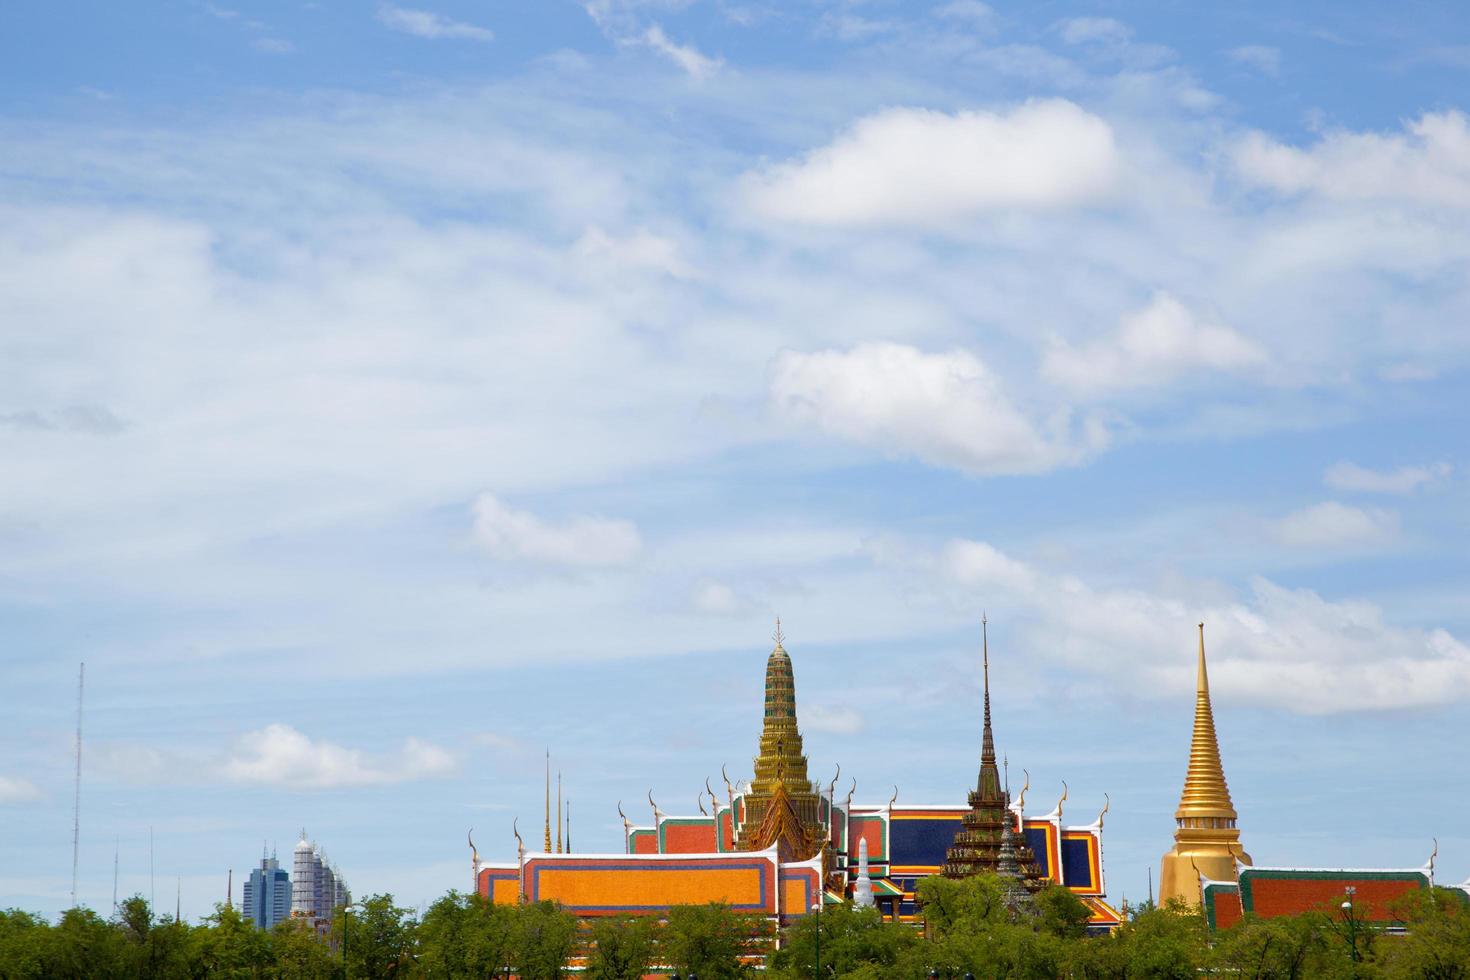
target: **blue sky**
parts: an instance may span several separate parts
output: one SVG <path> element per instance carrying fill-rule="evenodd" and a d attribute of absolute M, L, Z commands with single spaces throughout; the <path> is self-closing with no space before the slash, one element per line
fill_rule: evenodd
<path fill-rule="evenodd" d="M 511 820 L 539 821 L 543 751 L 564 771 L 579 850 L 618 847 L 617 801 L 691 812 L 706 777 L 749 770 L 773 616 L 784 618 L 813 773 L 855 776 L 858 799 L 960 802 L 977 769 L 979 617 L 990 614 L 998 741 L 1045 810 L 1069 783 L 1068 817 L 1088 823 L 1110 794 L 1104 863 L 1113 898 L 1140 896 L 1169 839 L 1188 746 L 1195 622 L 1207 620 L 1218 726 L 1246 847 L 1262 865 L 1418 867 L 1437 836 L 1445 881 L 1470 875 L 1470 767 L 1458 745 L 1470 684 L 1467 460 L 1470 233 L 1469 18 L 1454 4 L 1239 4 L 1214 12 L 1161 3 L 550 1 L 537 3 L 9 4 L 0 15 L 0 659 L 7 706 L 0 750 L 0 903 L 55 913 L 69 900 L 73 698 L 78 661 L 88 672 L 79 898 L 108 910 L 115 849 L 123 894 L 149 890 L 149 827 L 160 905 L 179 886 L 186 915 L 203 915 L 269 840 L 287 852 L 304 824 L 360 893 L 388 890 L 413 907 L 468 883 L 466 828 L 487 856 L 512 853 Z"/>

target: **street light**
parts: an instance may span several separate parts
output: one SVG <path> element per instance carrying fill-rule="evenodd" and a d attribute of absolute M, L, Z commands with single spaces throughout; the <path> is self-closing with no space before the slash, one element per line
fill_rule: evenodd
<path fill-rule="evenodd" d="M 343 972 L 344 980 L 348 979 L 350 968 L 347 957 L 350 916 L 349 911 L 355 908 L 360 910 L 364 907 L 359 903 L 351 903 L 343 906 L 343 931 L 342 952 Z"/>
<path fill-rule="evenodd" d="M 820 939 L 821 939 L 820 929 L 821 911 L 822 900 L 820 894 L 818 900 L 812 907 L 816 916 L 815 923 L 815 976 L 820 980 L 821 974 Z"/>
<path fill-rule="evenodd" d="M 1346 898 L 1341 904 L 1348 932 L 1352 960 L 1356 963 L 1360 959 L 1356 944 L 1356 917 L 1354 913 L 1353 901 L 1356 891 L 1355 885 L 1345 887 Z"/>

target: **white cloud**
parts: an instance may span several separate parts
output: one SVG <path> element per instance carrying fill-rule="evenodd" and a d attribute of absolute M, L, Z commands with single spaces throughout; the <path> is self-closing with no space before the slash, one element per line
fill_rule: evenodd
<path fill-rule="evenodd" d="M 1122 317 L 1118 330 L 1111 336 L 1077 348 L 1061 340 L 1052 343 L 1043 360 L 1043 373 L 1053 381 L 1080 392 L 1093 393 L 1164 385 L 1191 371 L 1204 370 L 1235 372 L 1258 367 L 1266 360 L 1263 350 L 1254 342 L 1226 326 L 1204 322 L 1172 296 L 1158 292 L 1148 306 Z"/>
<path fill-rule="evenodd" d="M 703 80 L 714 74 L 723 64 L 722 59 L 706 56 L 691 45 L 682 45 L 675 42 L 667 36 L 660 25 L 654 24 L 646 29 L 640 37 L 642 44 L 663 55 L 678 66 L 694 79 Z"/>
<path fill-rule="evenodd" d="M 1065 413 L 1058 414 L 1043 430 L 1011 403 L 980 359 L 965 350 L 931 355 L 908 346 L 890 343 L 867 343 L 847 351 L 783 352 L 774 363 L 769 394 L 773 408 L 787 420 L 811 424 L 853 442 L 873 446 L 892 456 L 913 456 L 930 463 L 980 475 L 1033 473 L 1079 462 L 1105 445 L 1105 432 L 1091 424 L 1078 437 Z"/>
<path fill-rule="evenodd" d="M 246 734 L 238 740 L 222 771 L 233 781 L 308 790 L 391 784 L 447 775 L 456 769 L 453 757 L 442 748 L 415 738 L 406 739 L 397 753 L 379 757 L 324 741 L 315 741 L 288 725 L 274 724 Z"/>
<path fill-rule="evenodd" d="M 1232 61 L 1272 77 L 1279 75 L 1281 66 L 1281 53 L 1278 48 L 1261 45 L 1247 45 L 1230 49 L 1226 54 Z"/>
<path fill-rule="evenodd" d="M 1333 501 L 1326 501 L 1293 512 L 1269 524 L 1270 535 L 1280 544 L 1294 548 L 1331 550 L 1374 546 L 1389 542 L 1397 536 L 1399 527 L 1397 515 L 1390 511 L 1377 509 L 1365 510 Z"/>
<path fill-rule="evenodd" d="M 722 582 L 709 580 L 697 584 L 691 596 L 692 604 L 697 611 L 712 615 L 728 616 L 737 615 L 750 611 L 753 607 L 753 603 L 730 586 Z"/>
<path fill-rule="evenodd" d="M 1236 170 L 1244 180 L 1287 194 L 1311 193 L 1338 200 L 1395 201 L 1462 208 L 1470 206 L 1470 125 L 1462 111 L 1426 112 L 1417 119 L 1405 123 L 1403 133 L 1335 131 L 1322 136 L 1315 145 L 1305 149 L 1285 145 L 1260 132 L 1252 132 L 1236 142 L 1230 153 Z"/>
<path fill-rule="evenodd" d="M 1172 698 L 1188 691 L 1193 681 L 1196 622 L 1206 621 L 1212 688 L 1218 696 L 1312 714 L 1365 710 L 1392 710 L 1450 704 L 1470 698 L 1470 648 L 1444 630 L 1388 626 L 1378 608 L 1360 600 L 1330 601 L 1309 589 L 1288 589 L 1259 576 L 1251 580 L 1248 596 L 1235 600 L 1213 583 L 1194 589 L 1179 581 L 1154 592 L 1138 589 L 1098 588 L 1075 576 L 1054 574 L 1006 555 L 985 542 L 958 539 L 933 554 L 891 548 L 874 553 L 877 561 L 930 576 L 951 602 L 966 609 L 1003 608 L 1026 650 L 1080 672 L 1097 674 L 1137 694 Z"/>
<path fill-rule="evenodd" d="M 1102 43 L 1120 43 L 1128 41 L 1133 35 L 1132 29 L 1125 24 L 1115 19 L 1106 17 L 1078 17 L 1061 21 L 1058 27 L 1064 41 L 1070 44 Z"/>
<path fill-rule="evenodd" d="M 251 44 L 255 49 L 265 54 L 287 54 L 292 53 L 296 50 L 294 44 L 286 39 L 270 37 L 256 38 Z"/>
<path fill-rule="evenodd" d="M 812 703 L 802 705 L 800 709 L 800 720 L 804 729 L 811 732 L 823 732 L 840 735 L 858 735 L 866 728 L 864 715 L 855 708 Z"/>
<path fill-rule="evenodd" d="M 983 211 L 1008 208 L 1061 208 L 1101 200 L 1115 188 L 1120 158 L 1109 123 L 1070 102 L 1055 99 L 1030 101 L 1008 112 L 962 111 L 954 114 L 915 108 L 892 108 L 861 119 L 829 145 L 810 152 L 802 158 L 745 175 L 745 195 L 758 213 L 776 219 L 824 225 L 946 224 Z"/>
<path fill-rule="evenodd" d="M 1351 492 L 1395 494 L 1405 495 L 1441 482 L 1448 478 L 1452 471 L 1450 464 L 1443 462 L 1428 465 L 1406 466 L 1390 471 L 1381 471 L 1365 468 L 1348 461 L 1341 461 L 1329 467 L 1324 474 L 1324 482 L 1332 489 Z"/>
<path fill-rule="evenodd" d="M 993 8 L 980 0 L 949 0 L 951 1 L 935 8 L 932 12 L 935 16 L 948 19 L 966 21 L 978 24 L 989 24 L 994 20 L 995 14 Z"/>
<path fill-rule="evenodd" d="M 456 21 L 430 11 L 386 5 L 379 6 L 377 17 L 381 23 L 393 30 L 428 39 L 450 39 L 486 42 L 493 40 L 495 34 L 489 29 L 468 23 Z"/>
<path fill-rule="evenodd" d="M 42 799 L 43 795 L 39 788 L 33 783 L 23 778 L 0 775 L 0 805 L 31 802 Z"/>
<path fill-rule="evenodd" d="M 623 565 L 633 560 L 641 550 L 641 537 L 632 522 L 594 517 L 574 517 L 559 525 L 549 524 L 529 512 L 514 510 L 489 493 L 479 495 L 474 504 L 474 536 L 477 543 L 490 554 L 502 560 L 526 560 L 545 564 L 586 567 Z"/>
<path fill-rule="evenodd" d="M 620 237 L 613 236 L 599 226 L 590 226 L 574 245 L 576 252 L 591 260 L 609 263 L 620 268 L 645 268 L 661 272 L 675 279 L 692 279 L 697 277 L 696 270 L 682 257 L 679 245 L 672 240 L 641 229 Z"/>

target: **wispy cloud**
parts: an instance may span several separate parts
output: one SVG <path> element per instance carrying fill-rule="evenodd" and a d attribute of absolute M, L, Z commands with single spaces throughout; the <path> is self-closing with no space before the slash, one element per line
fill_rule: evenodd
<path fill-rule="evenodd" d="M 1271 536 L 1279 543 L 1290 548 L 1331 551 L 1379 546 L 1395 539 L 1399 531 L 1398 515 L 1386 510 L 1358 508 L 1335 501 L 1325 501 L 1290 513 L 1269 524 Z"/>
<path fill-rule="evenodd" d="M 415 738 L 406 739 L 397 753 L 377 756 L 322 740 L 315 740 L 288 725 L 273 724 L 239 738 L 223 767 L 224 775 L 237 782 L 268 785 L 297 790 L 316 790 L 390 784 L 449 775 L 457 765 L 447 751 L 431 743 Z"/>
<path fill-rule="evenodd" d="M 494 32 L 488 28 L 451 19 L 434 12 L 420 9 L 399 7 L 385 4 L 378 8 L 377 19 L 390 29 L 425 39 L 443 39 L 488 42 L 494 39 Z"/>
<path fill-rule="evenodd" d="M 693 46 L 688 44 L 679 44 L 669 38 L 660 25 L 654 23 L 644 30 L 639 39 L 643 44 L 667 58 L 696 80 L 704 80 L 719 70 L 723 63 L 722 59 L 705 55 Z"/>
<path fill-rule="evenodd" d="M 272 37 L 254 39 L 252 46 L 258 51 L 269 54 L 287 54 L 292 53 L 296 50 L 293 43 L 284 39 Z"/>
<path fill-rule="evenodd" d="M 1275 77 L 1280 74 L 1282 57 L 1281 52 L 1278 48 L 1261 45 L 1247 45 L 1231 49 L 1225 53 L 1234 62 L 1268 76 Z"/>
<path fill-rule="evenodd" d="M 36 785 L 28 780 L 17 777 L 11 777 L 0 775 L 0 805 L 34 802 L 42 799 L 44 795 Z"/>
<path fill-rule="evenodd" d="M 625 520 L 578 516 L 558 524 L 545 521 L 530 512 L 512 509 L 491 494 L 481 494 L 474 503 L 474 537 L 477 544 L 494 557 L 506 560 L 521 560 L 554 565 L 589 567 L 623 565 L 636 557 L 641 548 L 641 539 L 635 525 Z"/>
<path fill-rule="evenodd" d="M 1222 697 L 1308 714 L 1402 709 L 1452 704 L 1470 697 L 1470 647 L 1443 629 L 1406 628 L 1387 624 L 1379 607 L 1360 600 L 1330 600 L 1311 590 L 1286 588 L 1260 576 L 1253 579 L 1244 598 L 1223 598 L 1219 586 L 1192 590 L 1183 584 L 1152 590 L 1096 586 L 1075 575 L 1055 573 L 1011 556 L 983 541 L 955 539 L 936 551 L 884 550 L 877 557 L 928 574 L 939 588 L 953 587 L 955 601 L 971 605 L 979 595 L 1016 611 L 1017 627 L 1031 650 L 1072 670 L 1098 675 L 1136 692 L 1166 697 L 1189 687 L 1193 679 L 1194 623 L 1207 622 L 1212 688 Z"/>
<path fill-rule="evenodd" d="M 1400 467 L 1394 470 L 1383 471 L 1366 468 L 1347 461 L 1341 461 L 1329 467 L 1324 474 L 1324 482 L 1332 489 L 1351 492 L 1406 495 L 1442 482 L 1450 476 L 1452 469 L 1450 464 L 1443 462 L 1432 464 Z"/>

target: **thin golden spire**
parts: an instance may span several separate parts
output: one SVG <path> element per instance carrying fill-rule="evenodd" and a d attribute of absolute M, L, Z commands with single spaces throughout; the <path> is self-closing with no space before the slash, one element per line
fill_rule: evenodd
<path fill-rule="evenodd" d="M 1236 820 L 1237 815 L 1231 800 L 1221 761 L 1211 705 L 1204 640 L 1204 624 L 1200 622 L 1195 715 L 1189 763 L 1176 819 Z"/>
<path fill-rule="evenodd" d="M 562 796 L 562 775 L 559 770 L 557 773 L 557 822 L 556 853 L 563 853 Z"/>
<path fill-rule="evenodd" d="M 549 748 L 546 753 L 545 800 L 544 849 L 544 853 L 550 853 L 552 849 L 551 832 L 550 774 Z"/>

